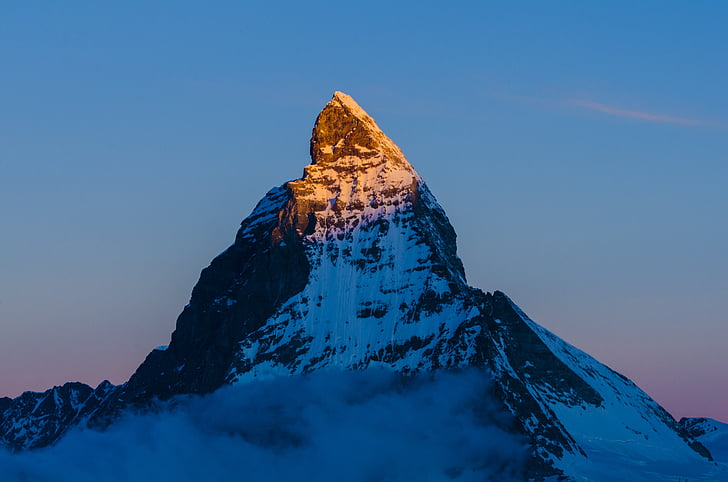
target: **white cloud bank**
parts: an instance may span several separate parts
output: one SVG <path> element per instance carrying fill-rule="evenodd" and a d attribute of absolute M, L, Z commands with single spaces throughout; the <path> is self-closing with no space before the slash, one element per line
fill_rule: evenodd
<path fill-rule="evenodd" d="M 0 471 L 2 482 L 193 481 L 306 481 L 327 482 L 520 480 L 527 453 L 526 442 L 503 430 L 512 421 L 490 394 L 492 384 L 481 370 L 402 378 L 390 372 L 371 371 L 363 372 L 333 372 L 291 377 L 226 388 L 205 397 L 181 398 L 173 409 L 154 414 L 127 416 L 104 432 L 75 429 L 54 447 L 20 454 L 0 453 Z"/>

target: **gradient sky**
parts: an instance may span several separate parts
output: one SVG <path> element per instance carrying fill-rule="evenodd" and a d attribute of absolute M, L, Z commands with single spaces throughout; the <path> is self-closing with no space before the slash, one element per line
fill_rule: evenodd
<path fill-rule="evenodd" d="M 352 94 L 404 151 L 445 208 L 459 236 L 459 247 L 471 284 L 486 290 L 503 289 L 536 321 L 633 380 L 676 416 L 708 416 L 728 422 L 728 255 L 728 2 L 465 2 L 449 7 L 440 2 L 272 3 L 251 7 L 242 2 L 4 2 L 0 11 L 0 397 L 71 381 L 123 383 L 154 346 L 165 344 L 202 268 L 232 241 L 238 225 L 268 188 L 299 176 L 308 160 L 308 141 L 315 116 L 336 89 Z"/>

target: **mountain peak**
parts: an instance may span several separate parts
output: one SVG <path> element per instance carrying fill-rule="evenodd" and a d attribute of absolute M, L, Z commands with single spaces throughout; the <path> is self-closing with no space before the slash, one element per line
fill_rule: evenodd
<path fill-rule="evenodd" d="M 305 167 L 302 178 L 287 183 L 286 187 L 292 194 L 292 198 L 282 217 L 283 222 L 274 236 L 274 242 L 281 241 L 287 232 L 309 235 L 322 239 L 347 232 L 364 221 L 371 222 L 412 206 L 417 198 L 422 180 L 394 142 L 384 134 L 373 119 L 348 95 L 337 91 L 319 114 L 313 129 L 311 140 L 311 164 Z"/>
<path fill-rule="evenodd" d="M 399 148 L 382 131 L 371 116 L 366 113 L 352 97 L 337 90 L 318 116 L 312 134 L 310 151 L 313 164 L 338 164 L 338 160 L 347 157 L 353 157 L 364 159 L 386 156 L 390 160 L 404 160 L 404 156 Z"/>

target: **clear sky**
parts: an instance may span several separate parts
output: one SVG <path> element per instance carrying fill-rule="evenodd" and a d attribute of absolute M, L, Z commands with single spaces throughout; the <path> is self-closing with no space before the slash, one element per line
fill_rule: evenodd
<path fill-rule="evenodd" d="M 202 268 L 232 241 L 238 225 L 268 188 L 299 176 L 308 160 L 308 141 L 315 116 L 336 89 L 352 94 L 404 151 L 445 208 L 459 236 L 459 246 L 471 285 L 506 292 L 537 322 L 631 378 L 676 416 L 708 416 L 728 422 L 728 222 L 728 2 L 698 1 L 523 2 L 307 2 L 149 2 L 1 2 L 0 17 L 0 395 L 14 396 L 26 389 L 42 389 L 71 380 L 124 382 L 153 346 L 165 344 Z"/>

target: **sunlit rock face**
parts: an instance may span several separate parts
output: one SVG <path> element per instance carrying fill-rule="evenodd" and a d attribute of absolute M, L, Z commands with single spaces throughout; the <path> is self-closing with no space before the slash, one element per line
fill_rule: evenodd
<path fill-rule="evenodd" d="M 440 205 L 401 151 L 351 97 L 338 91 L 317 117 L 311 140 L 311 164 L 305 167 L 303 177 L 270 190 L 241 225 L 233 244 L 204 269 L 188 303 L 179 317 L 169 346 L 152 351 L 126 385 L 79 389 L 71 411 L 54 417 L 52 425 L 31 416 L 30 403 L 20 399 L 0 401 L 2 441 L 14 449 L 44 446 L 58 439 L 70 425 L 106 426 L 123 410 L 147 408 L 154 400 L 164 400 L 179 394 L 211 392 L 224 385 L 252 383 L 261 379 L 326 370 L 362 370 L 374 367 L 406 374 L 474 366 L 495 380 L 493 393 L 512 416 L 508 429 L 529 439 L 532 457 L 526 469 L 532 478 L 598 472 L 618 460 L 634 461 L 636 469 L 664 459 L 693 468 L 706 462 L 710 454 L 684 430 L 680 430 L 672 417 L 632 382 L 535 324 L 503 292 L 485 293 L 468 285 L 456 248 L 456 235 Z M 12 430 L 22 420 L 27 432 Z M 23 438 L 23 433 L 42 434 Z"/>

